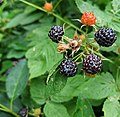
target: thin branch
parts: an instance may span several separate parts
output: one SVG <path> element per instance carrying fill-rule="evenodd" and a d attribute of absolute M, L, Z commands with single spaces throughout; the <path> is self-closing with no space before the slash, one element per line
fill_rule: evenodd
<path fill-rule="evenodd" d="M 86 32 L 83 31 L 79 28 L 70 22 L 71 21 L 66 20 L 57 14 L 56 14 L 53 12 L 49 12 L 50 15 L 52 15 L 65 23 L 69 25 L 73 28 L 84 34 Z M 40 10 L 46 13 L 48 13 L 46 10 L 41 7 L 34 4 L 28 2 L 24 0 L 18 0 L 28 5 Z"/>

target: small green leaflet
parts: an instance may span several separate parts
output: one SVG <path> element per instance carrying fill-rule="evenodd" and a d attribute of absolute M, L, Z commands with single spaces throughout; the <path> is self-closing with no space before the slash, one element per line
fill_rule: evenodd
<path fill-rule="evenodd" d="M 92 107 L 89 101 L 89 100 L 86 99 L 81 97 L 78 97 L 77 103 L 76 106 L 76 110 L 73 117 L 95 117 Z"/>
<path fill-rule="evenodd" d="M 120 103 L 116 97 L 112 96 L 107 99 L 106 100 L 104 103 L 103 108 L 104 113 L 104 117 L 120 117 Z"/>
<path fill-rule="evenodd" d="M 10 73 L 7 78 L 6 83 L 6 88 L 8 97 L 13 100 L 19 96 L 23 91 L 27 84 L 28 79 L 29 75 L 29 71 L 27 66 L 27 62 L 26 60 L 22 60 L 13 68 L 12 69 Z"/>
<path fill-rule="evenodd" d="M 45 105 L 44 110 L 44 112 L 46 116 L 47 117 L 70 117 L 68 113 L 66 108 L 61 104 L 60 104 L 49 102 Z"/>

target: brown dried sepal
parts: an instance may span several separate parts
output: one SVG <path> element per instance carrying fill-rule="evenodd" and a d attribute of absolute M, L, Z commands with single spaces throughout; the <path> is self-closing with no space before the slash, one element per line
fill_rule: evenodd
<path fill-rule="evenodd" d="M 93 78 L 97 75 L 95 74 L 85 73 L 85 75 L 90 77 Z"/>
<path fill-rule="evenodd" d="M 65 43 L 59 43 L 57 49 L 58 52 L 62 53 L 66 52 L 66 49 L 70 49 L 70 45 Z"/>

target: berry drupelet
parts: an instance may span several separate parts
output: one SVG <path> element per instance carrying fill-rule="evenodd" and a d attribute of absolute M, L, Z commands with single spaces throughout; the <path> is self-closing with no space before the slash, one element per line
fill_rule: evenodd
<path fill-rule="evenodd" d="M 77 69 L 77 64 L 73 61 L 70 59 L 66 59 L 62 61 L 60 65 L 60 72 L 66 76 L 71 77 L 75 75 L 77 71 L 78 67 Z"/>
<path fill-rule="evenodd" d="M 63 27 L 59 26 L 53 26 L 50 30 L 48 34 L 48 35 L 53 42 L 59 43 L 59 41 L 63 38 L 61 37 L 65 34 L 64 33 Z"/>
<path fill-rule="evenodd" d="M 84 69 L 86 73 L 94 75 L 93 74 L 99 73 L 97 72 L 101 71 L 102 63 L 101 58 L 98 56 L 94 54 L 89 54 L 85 59 L 84 57 L 83 64 L 83 71 Z"/>
<path fill-rule="evenodd" d="M 117 37 L 115 31 L 111 28 L 100 28 L 95 34 L 95 39 L 97 43 L 101 46 L 108 47 L 110 46 L 116 41 Z"/>

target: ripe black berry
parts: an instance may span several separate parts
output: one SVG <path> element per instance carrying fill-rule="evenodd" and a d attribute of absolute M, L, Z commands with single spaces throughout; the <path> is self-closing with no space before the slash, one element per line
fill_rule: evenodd
<path fill-rule="evenodd" d="M 19 117 L 27 117 L 28 113 L 28 110 L 26 108 L 22 108 L 22 110 L 21 108 L 18 114 L 21 116 Z"/>
<path fill-rule="evenodd" d="M 59 43 L 59 41 L 63 38 L 61 37 L 65 34 L 64 33 L 63 27 L 59 26 L 53 26 L 50 30 L 48 34 L 48 35 L 51 39 L 53 42 Z"/>
<path fill-rule="evenodd" d="M 60 72 L 66 76 L 71 77 L 75 75 L 77 71 L 77 64 L 73 61 L 70 59 L 66 59 L 62 61 L 60 65 Z"/>
<path fill-rule="evenodd" d="M 85 59 L 84 57 L 83 64 L 83 70 L 85 70 L 85 72 L 91 74 L 95 74 L 100 71 L 102 66 L 102 62 L 100 57 L 94 54 L 89 54 Z"/>
<path fill-rule="evenodd" d="M 102 28 L 98 30 L 95 34 L 95 39 L 97 43 L 101 46 L 108 47 L 110 46 L 116 41 L 117 37 L 115 31 L 111 28 Z"/>

